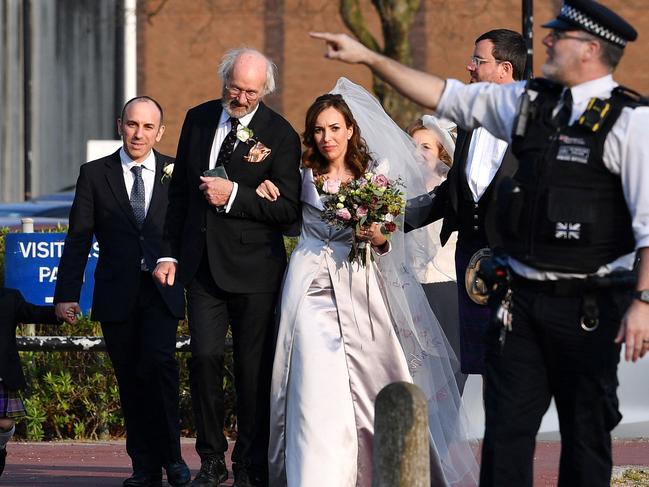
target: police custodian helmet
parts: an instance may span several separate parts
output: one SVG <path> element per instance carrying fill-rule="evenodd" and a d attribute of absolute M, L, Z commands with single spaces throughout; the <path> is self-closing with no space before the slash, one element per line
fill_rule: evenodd
<path fill-rule="evenodd" d="M 565 0 L 557 18 L 543 25 L 543 27 L 559 30 L 582 30 L 608 41 L 620 47 L 624 48 L 628 42 L 635 41 L 637 37 L 637 32 L 627 21 L 608 8 L 592 0 Z"/>

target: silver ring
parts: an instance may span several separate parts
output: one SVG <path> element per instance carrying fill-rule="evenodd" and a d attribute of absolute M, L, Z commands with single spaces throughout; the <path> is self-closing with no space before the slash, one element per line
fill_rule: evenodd
<path fill-rule="evenodd" d="M 599 325 L 599 320 L 597 319 L 591 320 L 587 320 L 583 317 L 581 317 L 580 322 L 582 329 L 588 332 L 591 332 L 597 329 Z"/>

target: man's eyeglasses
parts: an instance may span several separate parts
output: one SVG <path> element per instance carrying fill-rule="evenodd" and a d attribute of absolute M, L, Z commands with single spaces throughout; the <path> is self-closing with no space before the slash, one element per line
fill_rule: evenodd
<path fill-rule="evenodd" d="M 485 59 L 475 56 L 471 56 L 470 59 L 470 64 L 478 68 L 483 64 L 489 63 L 493 62 L 497 64 L 498 64 L 504 61 L 497 59 L 490 60 L 486 59 Z"/>
<path fill-rule="evenodd" d="M 594 39 L 587 37 L 583 37 L 569 34 L 565 31 L 561 30 L 551 30 L 548 34 L 553 41 L 554 42 L 564 39 L 570 39 L 578 41 L 585 42 L 591 41 Z"/>
<path fill-rule="evenodd" d="M 238 97 L 242 93 L 244 93 L 247 100 L 252 101 L 256 100 L 259 96 L 258 92 L 250 90 L 243 90 L 237 87 L 233 86 L 226 86 L 226 89 L 229 95 L 233 97 Z"/>

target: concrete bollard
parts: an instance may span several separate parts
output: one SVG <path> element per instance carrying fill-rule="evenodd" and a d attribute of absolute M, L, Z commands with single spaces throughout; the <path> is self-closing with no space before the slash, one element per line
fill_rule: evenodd
<path fill-rule="evenodd" d="M 425 396 L 416 385 L 404 382 L 397 382 L 384 387 L 377 396 L 375 403 L 373 463 L 373 487 L 430 487 L 430 467 L 429 458 L 430 452 L 428 426 L 428 410 Z"/>

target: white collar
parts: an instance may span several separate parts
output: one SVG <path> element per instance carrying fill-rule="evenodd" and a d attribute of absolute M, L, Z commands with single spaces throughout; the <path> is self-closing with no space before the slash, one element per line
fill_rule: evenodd
<path fill-rule="evenodd" d="M 247 127 L 256 113 L 259 108 L 259 102 L 253 111 L 238 119 L 240 124 Z M 230 116 L 224 108 L 222 110 L 218 125 L 221 126 L 229 123 Z"/>
<path fill-rule="evenodd" d="M 134 161 L 131 158 L 126 152 L 122 146 L 119 153 L 121 162 L 123 167 L 126 171 L 130 171 L 132 167 L 139 164 Z M 151 150 L 148 155 L 146 159 L 141 163 L 139 163 L 142 167 L 148 170 L 155 172 L 156 168 L 155 155 L 153 150 Z"/>
<path fill-rule="evenodd" d="M 614 81 L 612 75 L 609 74 L 602 77 L 579 84 L 571 87 L 570 89 L 573 101 L 573 105 L 577 105 L 586 102 L 592 98 L 609 98 L 611 91 L 619 84 Z"/>

